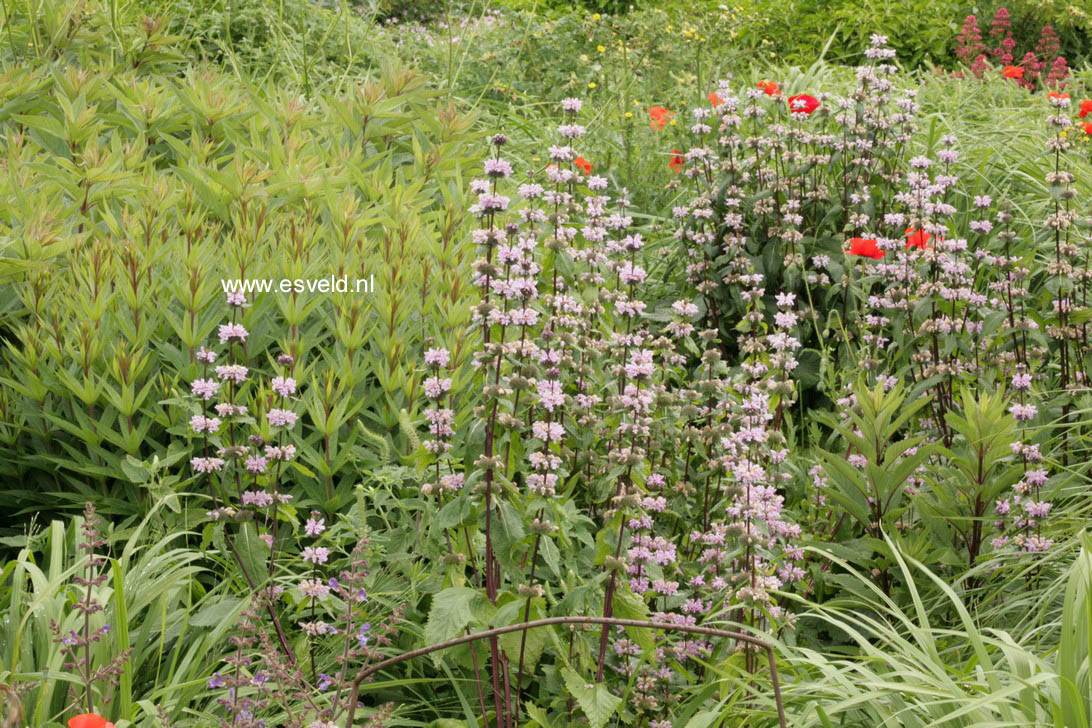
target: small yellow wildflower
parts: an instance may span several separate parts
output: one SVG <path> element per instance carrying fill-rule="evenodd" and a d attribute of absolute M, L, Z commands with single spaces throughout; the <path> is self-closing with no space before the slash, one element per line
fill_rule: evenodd
<path fill-rule="evenodd" d="M 673 118 L 668 122 L 670 126 L 675 126 L 676 124 L 676 120 Z"/>
<path fill-rule="evenodd" d="M 599 53 L 604 53 L 606 49 L 604 45 L 599 45 L 598 44 L 597 49 Z"/>
<path fill-rule="evenodd" d="M 601 16 L 599 13 L 594 13 L 591 17 L 592 21 L 596 21 L 600 20 Z"/>
<path fill-rule="evenodd" d="M 589 82 L 588 87 L 590 89 L 594 89 L 598 86 L 596 82 Z"/>
<path fill-rule="evenodd" d="M 626 111 L 624 115 L 625 118 L 632 118 L 633 116 L 633 112 Z"/>

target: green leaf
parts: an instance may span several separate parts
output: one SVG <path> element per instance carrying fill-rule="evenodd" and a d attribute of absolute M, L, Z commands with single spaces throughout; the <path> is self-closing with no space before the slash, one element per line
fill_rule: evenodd
<path fill-rule="evenodd" d="M 715 711 L 705 711 L 696 715 L 687 722 L 685 728 L 707 728 L 712 725 L 720 717 L 720 713 Z"/>
<path fill-rule="evenodd" d="M 235 538 L 235 544 L 242 566 L 256 585 L 264 582 L 268 574 L 268 568 L 270 549 L 260 537 L 253 522 L 245 522 L 240 528 Z"/>
<path fill-rule="evenodd" d="M 549 536 L 543 536 L 541 542 L 541 551 L 543 559 L 547 566 L 556 577 L 561 577 L 560 564 L 560 553 L 557 547 Z"/>
<path fill-rule="evenodd" d="M 465 587 L 451 587 L 440 592 L 434 596 L 424 632 L 425 644 L 432 645 L 449 640 L 461 634 L 474 618 L 472 605 L 479 596 L 478 590 Z M 434 654 L 434 661 L 439 664 L 440 652 Z"/>
<path fill-rule="evenodd" d="M 645 621 L 649 621 L 650 617 L 647 605 L 640 597 L 632 593 L 627 586 L 616 590 L 612 602 L 613 616 L 618 618 Z M 630 638 L 639 645 L 644 655 L 653 655 L 656 651 L 652 632 L 649 628 L 626 627 L 626 631 Z"/>
<path fill-rule="evenodd" d="M 129 620 L 124 586 L 125 578 L 124 566 L 116 559 L 111 559 L 112 583 L 114 591 L 114 602 L 117 628 L 115 632 L 118 652 L 123 653 L 129 650 L 131 643 L 129 628 Z M 119 676 L 118 717 L 131 721 L 133 710 L 133 665 L 131 659 L 125 661 Z"/>
<path fill-rule="evenodd" d="M 190 618 L 189 625 L 197 627 L 216 627 L 220 625 L 237 611 L 242 603 L 241 599 L 230 596 L 225 596 L 205 607 Z"/>
<path fill-rule="evenodd" d="M 610 693 L 604 684 L 588 682 L 572 669 L 567 668 L 562 671 L 562 675 L 569 693 L 573 696 L 589 721 L 592 728 L 603 728 L 621 704 L 622 699 Z"/>
<path fill-rule="evenodd" d="M 523 652 L 523 664 L 526 671 L 532 672 L 543 652 L 550 641 L 549 631 L 553 627 L 539 627 L 532 629 L 510 633 L 500 636 L 499 641 L 501 647 L 513 665 L 518 665 L 520 661 L 520 653 Z M 545 600 L 541 598 L 535 598 L 531 600 L 530 610 L 526 611 L 526 600 L 520 600 L 516 603 L 519 608 L 515 622 L 523 622 L 525 613 L 527 614 L 527 621 L 533 621 L 545 617 Z"/>
<path fill-rule="evenodd" d="M 525 703 L 525 711 L 530 719 L 534 721 L 540 728 L 550 728 L 551 725 L 548 718 L 546 711 L 539 707 L 530 703 Z"/>

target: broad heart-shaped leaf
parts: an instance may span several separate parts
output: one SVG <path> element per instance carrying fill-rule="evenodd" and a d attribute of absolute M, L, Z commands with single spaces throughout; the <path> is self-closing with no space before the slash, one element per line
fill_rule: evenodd
<path fill-rule="evenodd" d="M 573 696 L 589 721 L 592 728 L 603 728 L 617 709 L 622 704 L 622 699 L 610 693 L 604 684 L 588 682 L 572 669 L 566 668 L 562 670 L 562 675 L 569 693 Z"/>
<path fill-rule="evenodd" d="M 519 665 L 522 650 L 524 668 L 530 673 L 534 673 L 534 668 L 550 640 L 549 631 L 553 627 L 539 627 L 533 629 L 505 634 L 499 638 L 500 647 L 513 665 Z M 523 622 L 525 614 L 527 622 L 545 617 L 545 600 L 540 597 L 532 598 L 529 611 L 525 599 L 518 599 L 513 602 L 518 609 L 514 620 L 505 624 Z M 497 625 L 501 624 L 500 619 L 503 608 L 498 611 Z"/>
<path fill-rule="evenodd" d="M 484 598 L 478 590 L 465 587 L 450 587 L 434 595 L 424 633 L 426 645 L 433 645 L 457 637 L 474 620 L 474 606 L 476 601 Z M 436 652 L 433 660 L 439 665 L 441 652 Z"/>

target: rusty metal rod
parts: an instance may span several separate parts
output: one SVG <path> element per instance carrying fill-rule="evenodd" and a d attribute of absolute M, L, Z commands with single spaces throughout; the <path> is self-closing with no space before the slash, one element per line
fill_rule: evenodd
<path fill-rule="evenodd" d="M 345 728 L 352 728 L 361 684 L 372 675 L 384 669 L 408 660 L 452 647 L 482 639 L 488 639 L 512 632 L 523 631 L 538 627 L 562 624 L 594 624 L 679 631 L 728 638 L 749 643 L 766 651 L 780 728 L 787 728 L 775 658 L 772 645 L 760 639 L 744 633 L 699 626 L 691 626 L 668 623 L 615 618 L 571 616 L 547 618 L 492 629 L 462 636 L 437 644 L 416 649 L 382 661 L 372 666 L 362 669 L 353 679 Z"/>

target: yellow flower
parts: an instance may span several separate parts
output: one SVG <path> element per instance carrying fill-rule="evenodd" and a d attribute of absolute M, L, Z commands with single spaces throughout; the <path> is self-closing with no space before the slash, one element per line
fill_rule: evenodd
<path fill-rule="evenodd" d="M 590 89 L 595 89 L 597 86 L 596 82 L 589 82 L 588 87 Z"/>
<path fill-rule="evenodd" d="M 673 118 L 668 122 L 670 126 L 675 126 L 676 124 L 676 120 Z"/>
<path fill-rule="evenodd" d="M 604 53 L 606 49 L 604 45 L 599 45 L 598 44 L 597 49 L 599 53 Z"/>
<path fill-rule="evenodd" d="M 628 111 L 624 113 L 625 118 L 632 118 L 633 116 L 633 112 L 630 112 Z"/>
<path fill-rule="evenodd" d="M 600 20 L 601 16 L 599 13 L 594 13 L 591 17 L 592 21 L 596 21 Z"/>

